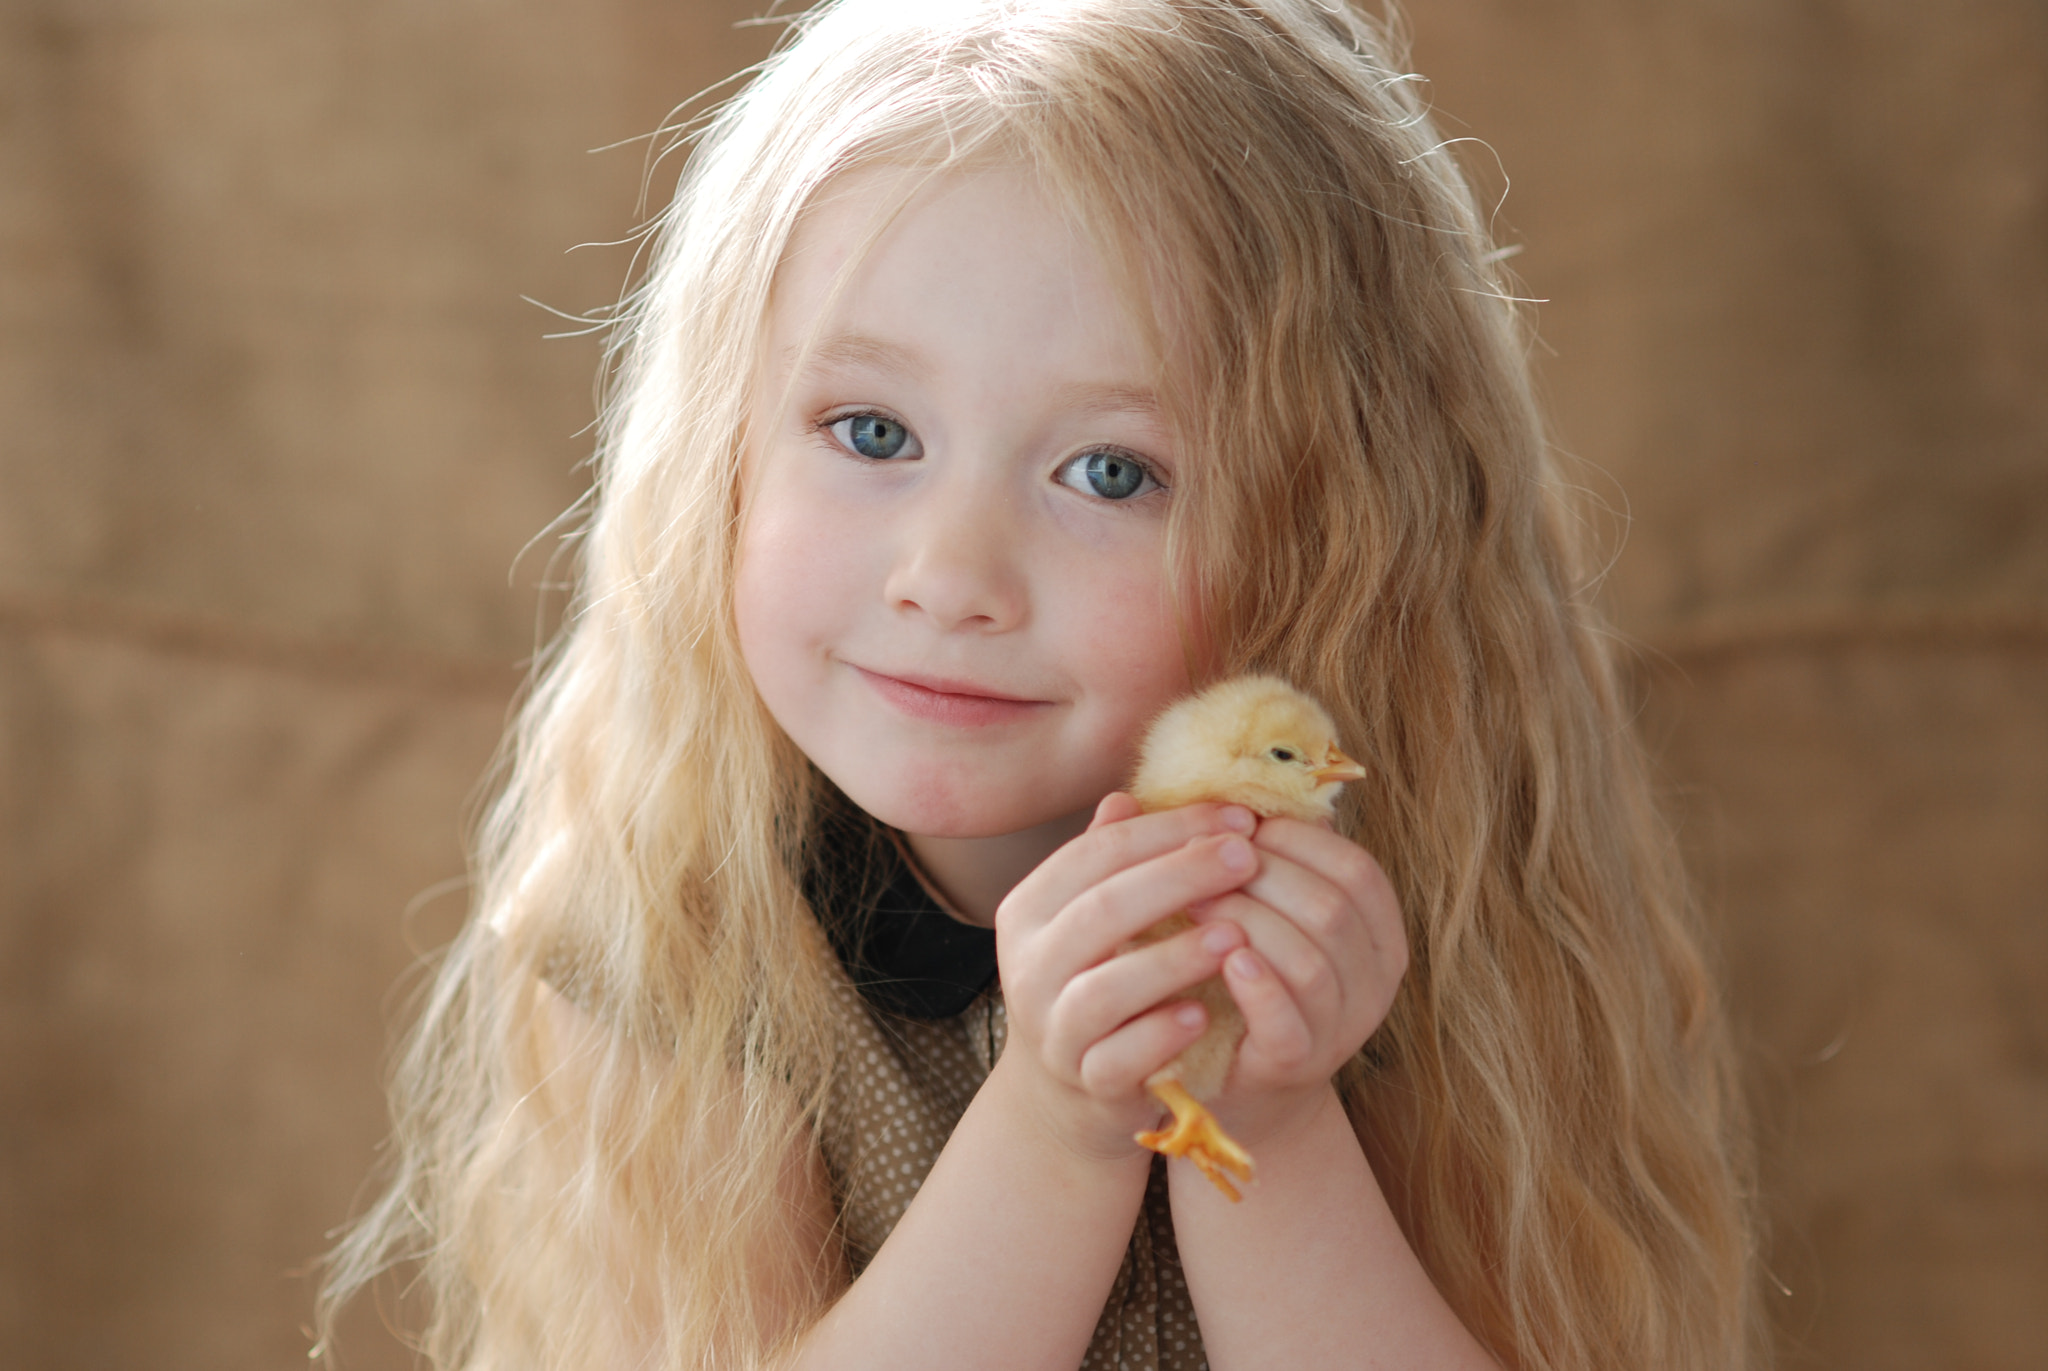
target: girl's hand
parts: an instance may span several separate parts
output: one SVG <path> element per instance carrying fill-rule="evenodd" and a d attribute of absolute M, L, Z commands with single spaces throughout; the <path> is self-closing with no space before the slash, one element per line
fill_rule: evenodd
<path fill-rule="evenodd" d="M 1196 927 L 1119 957 L 1116 948 L 1169 915 L 1229 892 L 1253 877 L 1260 863 L 1250 841 L 1257 820 L 1241 806 L 1198 805 L 1144 816 L 1125 794 L 1103 800 L 1088 831 L 1056 851 L 1009 893 L 996 912 L 998 958 L 1008 1021 L 1008 1043 L 993 1075 L 1021 1093 L 1052 1136 L 1082 1155 L 1108 1160 L 1139 1155 L 1132 1134 L 1155 1123 L 1159 1106 L 1143 1091 L 1143 1081 L 1197 1038 L 1208 1021 L 1200 1004 L 1170 998 L 1218 971 L 1226 956 L 1245 945 L 1246 933 L 1231 921 Z"/>
<path fill-rule="evenodd" d="M 1233 1135 L 1255 1152 L 1259 1140 L 1308 1116 L 1343 1063 L 1355 1054 L 1385 1018 L 1408 964 L 1409 952 L 1399 903 L 1383 871 L 1366 851 L 1324 827 L 1287 819 L 1263 820 L 1253 840 L 1261 859 L 1259 874 L 1237 889 L 1192 911 L 1199 927 L 1237 926 L 1249 937 L 1249 946 L 1229 954 L 1222 967 L 1226 984 L 1248 1028 L 1218 1108 Z"/>

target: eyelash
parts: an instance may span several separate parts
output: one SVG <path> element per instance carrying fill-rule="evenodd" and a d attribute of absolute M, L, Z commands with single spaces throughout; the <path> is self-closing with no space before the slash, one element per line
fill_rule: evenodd
<path fill-rule="evenodd" d="M 1129 450 L 1114 446 L 1099 446 L 1086 449 L 1061 463 L 1054 479 L 1073 490 L 1061 477 L 1077 463 L 1093 456 L 1101 455 L 1128 462 L 1138 469 L 1142 479 L 1151 482 L 1151 488 L 1120 500 L 1097 496 L 1102 504 L 1133 505 L 1169 489 L 1153 464 Z M 870 458 L 854 450 L 848 440 L 842 440 L 835 431 L 842 423 L 863 418 L 879 419 L 900 426 L 913 444 L 917 441 L 909 426 L 893 414 L 873 409 L 857 409 L 833 414 L 817 422 L 816 429 L 830 439 L 840 452 L 864 462 L 887 464 L 897 458 Z"/>
<path fill-rule="evenodd" d="M 849 441 L 841 439 L 834 430 L 849 421 L 864 418 L 878 419 L 899 426 L 912 442 L 916 441 L 907 424 L 893 414 L 873 409 L 856 409 L 835 414 L 818 422 L 817 429 L 833 441 L 840 451 L 847 455 L 866 462 L 890 462 L 896 458 L 870 458 L 854 450 Z"/>
<path fill-rule="evenodd" d="M 1106 503 L 1121 505 L 1134 505 L 1144 501 L 1153 495 L 1163 493 L 1168 489 L 1151 464 L 1127 450 L 1115 447 L 1095 447 L 1079 452 L 1060 465 L 1056 478 L 1062 485 L 1084 494 L 1064 479 L 1067 472 L 1091 457 L 1106 457 L 1128 463 L 1137 469 L 1141 484 L 1137 491 L 1120 499 L 1114 499 L 1094 492 L 1095 497 Z M 1144 487 L 1144 482 L 1150 482 L 1150 490 Z"/>

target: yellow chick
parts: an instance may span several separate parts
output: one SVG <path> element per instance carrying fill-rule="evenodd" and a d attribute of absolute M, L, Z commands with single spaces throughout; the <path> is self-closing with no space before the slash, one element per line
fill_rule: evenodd
<path fill-rule="evenodd" d="M 1253 675 L 1226 680 L 1168 708 L 1149 729 L 1130 793 L 1147 813 L 1205 801 L 1243 805 L 1262 817 L 1286 817 L 1311 822 L 1330 818 L 1340 785 L 1365 775 L 1364 769 L 1338 749 L 1333 721 L 1320 705 L 1277 677 Z M 1139 1143 L 1166 1156 L 1187 1156 L 1233 1203 L 1242 1197 L 1224 1172 L 1249 1181 L 1253 1161 L 1202 1103 L 1220 1092 L 1247 1027 L 1220 975 L 1196 984 L 1187 995 L 1207 1008 L 1210 1022 L 1199 1039 L 1145 1082 L 1148 1088 L 1175 1116 L 1170 1127 L 1136 1135 Z M 1192 926 L 1185 912 L 1169 917 L 1134 939 L 1124 951 L 1161 940 Z"/>

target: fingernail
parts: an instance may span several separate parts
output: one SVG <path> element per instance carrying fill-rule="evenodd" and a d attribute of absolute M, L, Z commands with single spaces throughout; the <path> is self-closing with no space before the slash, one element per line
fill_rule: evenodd
<path fill-rule="evenodd" d="M 1219 956 L 1232 950 L 1239 942 L 1238 932 L 1234 926 L 1229 924 L 1218 924 L 1208 928 L 1204 933 L 1201 940 L 1203 947 L 1209 952 Z"/>
<path fill-rule="evenodd" d="M 1242 806 L 1232 805 L 1223 808 L 1221 812 L 1221 820 L 1225 827 L 1241 833 L 1249 834 L 1256 828 L 1257 820 L 1250 810 Z"/>
<path fill-rule="evenodd" d="M 1206 1016 L 1204 1010 L 1198 1005 L 1190 1003 L 1182 1006 L 1175 1012 L 1175 1019 L 1182 1026 L 1192 1028 L 1201 1026 Z"/>
<path fill-rule="evenodd" d="M 1232 973 L 1243 979 L 1250 980 L 1258 979 L 1264 974 L 1263 969 L 1257 958 L 1247 950 L 1240 950 L 1229 958 L 1227 963 Z"/>
<path fill-rule="evenodd" d="M 1244 872 L 1252 870 L 1256 864 L 1256 857 L 1249 844 L 1238 838 L 1225 839 L 1220 848 L 1220 857 L 1226 867 L 1233 871 Z"/>

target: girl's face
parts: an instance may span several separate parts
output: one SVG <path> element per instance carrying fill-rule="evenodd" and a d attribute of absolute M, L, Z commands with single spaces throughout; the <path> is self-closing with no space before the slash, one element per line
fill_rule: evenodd
<path fill-rule="evenodd" d="M 1128 775 L 1143 726 L 1190 683 L 1163 568 L 1164 533 L 1176 458 L 1150 388 L 1153 361 L 1119 303 L 1103 263 L 1020 170 L 945 176 L 926 185 L 853 269 L 836 299 L 832 288 L 903 172 L 878 169 L 845 175 L 807 215 L 776 278 L 747 459 L 748 508 L 739 541 L 735 612 L 744 660 L 769 710 L 807 756 L 869 814 L 912 835 L 979 839 L 1079 819 Z"/>

